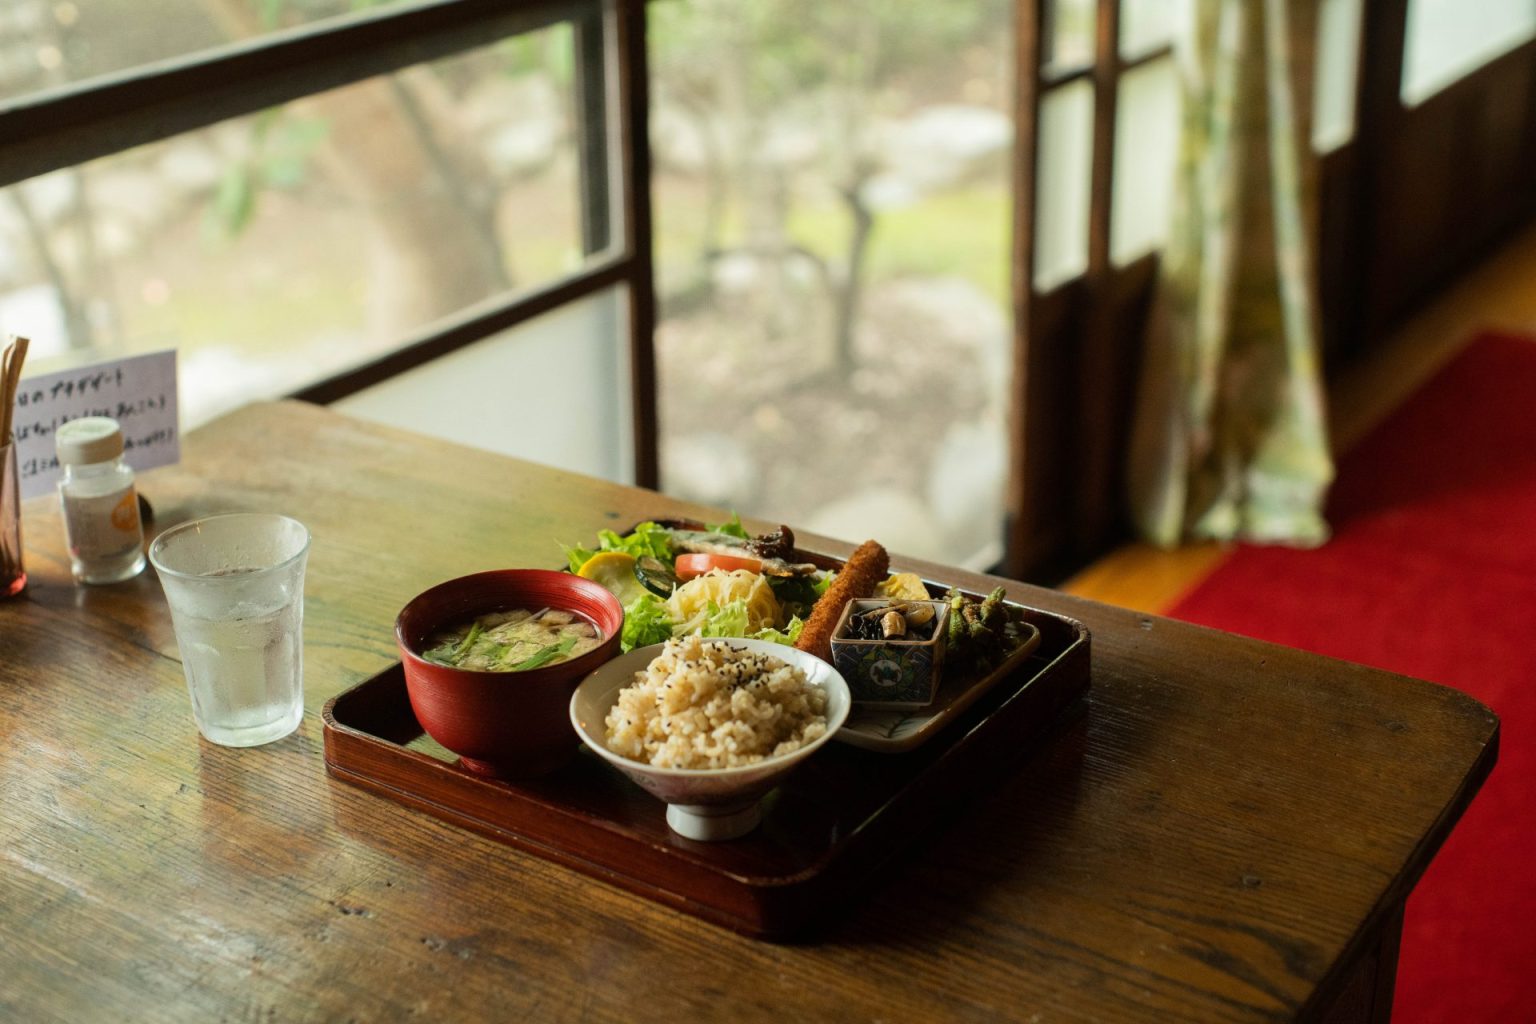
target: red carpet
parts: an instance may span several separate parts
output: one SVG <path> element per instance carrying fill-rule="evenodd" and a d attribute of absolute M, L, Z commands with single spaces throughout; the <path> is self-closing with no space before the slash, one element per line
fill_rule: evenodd
<path fill-rule="evenodd" d="M 1226 562 L 1168 613 L 1178 618 L 1447 684 L 1479 698 L 1502 719 L 1499 763 L 1408 901 L 1393 1019 L 1408 1024 L 1485 1024 L 1536 1019 L 1536 633 L 1536 340 L 1485 334 L 1458 355 L 1390 419 L 1341 459 L 1328 513 L 1335 539 L 1316 551 L 1240 546 Z"/>

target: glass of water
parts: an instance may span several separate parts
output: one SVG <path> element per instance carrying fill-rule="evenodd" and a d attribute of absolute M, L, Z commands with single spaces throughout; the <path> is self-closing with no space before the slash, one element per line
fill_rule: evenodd
<path fill-rule="evenodd" d="M 152 544 L 148 555 L 158 574 L 169 603 L 197 727 L 208 740 L 226 746 L 255 746 L 279 739 L 295 731 L 303 715 L 302 672 L 303 581 L 310 538 L 306 526 L 284 515 L 234 512 L 192 521 L 163 532 Z"/>

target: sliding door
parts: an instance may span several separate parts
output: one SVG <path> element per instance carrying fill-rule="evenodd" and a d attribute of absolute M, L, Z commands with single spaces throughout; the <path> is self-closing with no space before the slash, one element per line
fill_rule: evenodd
<path fill-rule="evenodd" d="M 1346 356 L 1389 329 L 1536 210 L 1536 0 L 1392 0 L 1365 5 L 1363 53 L 1357 150 L 1333 180 L 1335 228 L 1350 259 L 1325 267 L 1357 301 L 1352 305 L 1336 302 L 1333 338 L 1337 352 Z"/>

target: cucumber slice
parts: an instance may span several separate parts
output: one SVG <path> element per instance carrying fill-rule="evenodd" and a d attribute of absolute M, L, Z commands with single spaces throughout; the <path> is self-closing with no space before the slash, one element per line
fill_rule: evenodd
<path fill-rule="evenodd" d="M 634 572 L 637 579 L 647 590 L 663 598 L 670 597 L 679 585 L 680 581 L 671 568 L 659 559 L 652 556 L 642 556 L 636 560 Z"/>

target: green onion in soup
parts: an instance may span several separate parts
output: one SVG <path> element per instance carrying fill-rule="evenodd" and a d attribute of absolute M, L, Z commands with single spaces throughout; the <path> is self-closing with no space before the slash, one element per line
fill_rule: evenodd
<path fill-rule="evenodd" d="M 570 611 L 546 608 L 536 613 L 525 608 L 483 614 L 439 630 L 429 637 L 422 655 L 424 659 L 438 664 L 470 670 L 499 672 L 524 671 L 576 658 L 597 647 L 602 639 L 600 632 L 590 621 Z"/>

